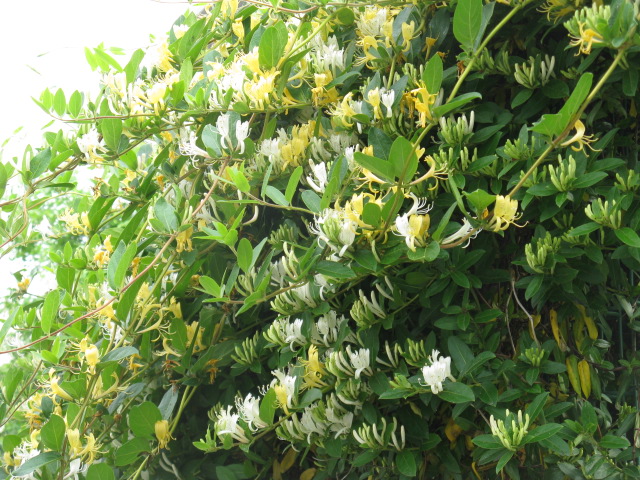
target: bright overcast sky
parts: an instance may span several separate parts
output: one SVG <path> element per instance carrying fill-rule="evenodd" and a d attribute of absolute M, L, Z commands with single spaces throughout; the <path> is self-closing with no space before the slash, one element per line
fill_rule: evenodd
<path fill-rule="evenodd" d="M 2 108 L 0 112 L 0 145 L 19 127 L 25 127 L 5 149 L 1 160 L 6 163 L 14 156 L 21 156 L 28 142 L 40 146 L 41 128 L 51 120 L 30 98 L 38 98 L 45 88 L 62 87 L 68 97 L 75 89 L 83 91 L 95 90 L 98 75 L 90 70 L 84 55 L 84 47 L 95 47 L 103 42 L 106 47 L 122 47 L 129 54 L 136 49 L 150 45 L 149 35 L 164 36 L 177 18 L 190 7 L 186 2 L 162 3 L 158 1 L 144 0 L 0 0 L 0 44 L 2 48 L 2 73 L 0 77 L 0 93 L 2 97 Z M 5 258 L 0 260 L 0 295 L 8 295 L 8 288 L 15 288 L 16 282 L 11 273 L 22 268 L 20 263 Z M 39 293 L 51 287 L 41 278 L 35 278 L 30 291 Z M 125 64 L 127 56 L 117 56 L 118 63 Z M 49 128 L 58 130 L 58 125 Z"/>
<path fill-rule="evenodd" d="M 85 60 L 84 47 L 95 47 L 102 42 L 108 47 L 122 47 L 129 52 L 149 44 L 149 34 L 162 35 L 167 32 L 173 23 L 189 6 L 186 2 L 136 0 L 0 0 L 0 44 L 2 48 L 2 74 L 0 78 L 0 90 L 2 97 L 2 111 L 0 115 L 0 145 L 18 127 L 23 126 L 31 132 L 38 130 L 50 120 L 30 97 L 38 98 L 45 87 L 62 87 L 68 97 L 74 90 L 89 90 L 96 84 L 95 77 Z M 7 153 L 15 154 L 23 152 L 24 140 L 9 148 L 2 160 L 7 161 Z M 124 64 L 124 56 L 115 56 L 119 63 Z M 29 133 L 30 141 L 34 137 Z"/>

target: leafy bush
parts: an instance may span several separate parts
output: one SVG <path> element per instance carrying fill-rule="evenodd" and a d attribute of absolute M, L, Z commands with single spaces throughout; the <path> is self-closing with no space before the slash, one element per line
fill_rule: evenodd
<path fill-rule="evenodd" d="M 77 129 L 46 132 L 44 149 L 28 148 L 23 161 L 5 162 L 0 170 L 3 191 L 10 177 L 23 182 L 22 192 L 4 195 L 2 225 L 3 249 L 29 254 L 43 247 L 30 221 L 35 213 L 55 216 L 47 263 L 57 283 L 43 298 L 29 294 L 29 278 L 20 278 L 0 337 L 10 336 L 20 360 L 4 367 L 2 399 L 4 466 L 10 477 L 46 479 L 244 478 L 494 478 L 638 478 L 638 277 L 640 256 L 637 143 L 638 5 L 627 0 L 588 6 L 582 0 L 417 2 L 317 3 L 225 0 L 179 18 L 164 43 L 134 53 L 124 68 L 103 49 L 87 51 L 91 66 L 104 72 L 98 97 L 45 91 L 38 102 L 47 112 Z M 92 176 L 90 191 L 77 182 Z"/>

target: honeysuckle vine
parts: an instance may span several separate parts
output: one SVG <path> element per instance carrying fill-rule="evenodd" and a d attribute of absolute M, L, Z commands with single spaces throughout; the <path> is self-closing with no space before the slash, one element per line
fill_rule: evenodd
<path fill-rule="evenodd" d="M 45 292 L 33 292 L 38 269 L 15 272 L 16 288 L 6 298 L 0 353 L 14 358 L 0 369 L 0 424 L 6 478 L 74 480 L 165 478 L 275 479 L 384 478 L 638 478 L 637 338 L 640 255 L 637 145 L 638 5 L 628 0 L 589 5 L 582 0 L 355 2 L 275 2 L 225 0 L 198 4 L 175 21 L 167 35 L 119 62 L 117 49 L 86 49 L 88 63 L 101 74 L 99 94 L 45 90 L 36 101 L 54 120 L 40 147 L 27 147 L 24 157 L 0 162 L 0 253 L 29 258 L 51 274 Z"/>

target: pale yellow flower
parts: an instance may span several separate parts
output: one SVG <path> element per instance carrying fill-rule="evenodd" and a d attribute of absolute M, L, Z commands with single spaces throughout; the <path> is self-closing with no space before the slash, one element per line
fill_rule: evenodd
<path fill-rule="evenodd" d="M 572 36 L 571 45 L 579 47 L 579 51 L 576 55 L 583 53 L 587 55 L 591 53 L 592 46 L 595 42 L 595 44 L 603 43 L 603 37 L 597 32 L 590 28 L 585 28 L 585 23 L 579 23 L 579 36 L 575 37 Z"/>
<path fill-rule="evenodd" d="M 575 151 L 579 151 L 583 150 L 585 145 L 592 150 L 595 150 L 590 145 L 594 140 L 593 135 L 584 135 L 586 129 L 585 126 L 581 120 L 576 120 L 574 127 L 576 131 L 575 135 L 561 144 L 561 146 L 567 146 L 571 145 L 571 149 Z"/>
<path fill-rule="evenodd" d="M 164 449 L 167 445 L 173 438 L 170 433 L 169 424 L 167 420 L 156 421 L 154 427 L 156 438 L 158 439 L 159 447 L 160 449 Z"/>
<path fill-rule="evenodd" d="M 519 219 L 522 214 L 517 214 L 518 205 L 518 201 L 510 198 L 507 194 L 507 196 L 498 195 L 496 198 L 493 215 L 489 224 L 489 228 L 496 232 L 505 230 L 512 224 L 518 225 L 514 222 Z"/>
<path fill-rule="evenodd" d="M 193 250 L 192 244 L 192 240 L 191 238 L 194 230 L 192 225 L 188 228 L 178 233 L 176 240 L 177 244 L 176 248 L 176 252 L 180 253 L 184 251 L 189 252 Z"/>

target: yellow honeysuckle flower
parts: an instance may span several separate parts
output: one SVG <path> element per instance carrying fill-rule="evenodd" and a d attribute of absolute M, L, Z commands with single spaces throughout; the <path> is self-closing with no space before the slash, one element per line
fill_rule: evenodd
<path fill-rule="evenodd" d="M 85 359 L 89 366 L 88 373 L 95 373 L 95 368 L 100 360 L 100 353 L 96 345 L 92 344 L 84 351 Z"/>
<path fill-rule="evenodd" d="M 308 360 L 301 360 L 301 363 L 305 366 L 305 371 L 303 385 L 303 389 L 318 387 L 316 388 L 321 388 L 328 385 L 321 379 L 322 375 L 326 374 L 323 363 L 319 361 L 319 355 L 317 347 L 314 345 L 310 345 L 308 352 Z"/>
<path fill-rule="evenodd" d="M 193 250 L 192 242 L 191 238 L 194 230 L 192 225 L 189 228 L 178 233 L 176 240 L 177 245 L 176 248 L 176 252 L 180 253 L 184 251 L 189 252 Z"/>
<path fill-rule="evenodd" d="M 18 289 L 22 292 L 26 292 L 31 282 L 31 279 L 27 277 L 26 276 L 23 280 L 17 283 Z"/>
<path fill-rule="evenodd" d="M 518 201 L 510 198 L 510 196 L 497 195 L 496 198 L 493 215 L 489 223 L 489 228 L 496 232 L 505 230 L 512 224 L 518 225 L 514 222 L 521 217 L 521 214 L 517 214 L 518 205 Z"/>
<path fill-rule="evenodd" d="M 410 50 L 411 46 L 411 42 L 413 38 L 415 31 L 415 21 L 410 21 L 412 22 L 402 24 L 401 27 L 402 36 L 403 40 L 402 51 L 406 53 Z"/>
<path fill-rule="evenodd" d="M 90 225 L 87 214 L 85 212 L 80 219 L 80 214 L 76 213 L 72 213 L 71 209 L 67 208 L 62 215 L 58 218 L 67 224 L 66 225 L 69 232 L 73 235 L 88 234 L 89 232 Z"/>
<path fill-rule="evenodd" d="M 584 135 L 586 128 L 581 120 L 576 120 L 574 127 L 576 131 L 575 135 L 561 144 L 561 146 L 567 146 L 571 145 L 571 149 L 575 151 L 579 151 L 583 150 L 585 145 L 592 150 L 594 150 L 590 145 L 594 140 L 593 135 Z"/>
<path fill-rule="evenodd" d="M 579 51 L 576 55 L 583 53 L 587 55 L 591 53 L 592 46 L 595 42 L 595 44 L 603 43 L 603 37 L 597 32 L 590 28 L 585 28 L 585 23 L 579 23 L 579 36 L 575 37 L 570 35 L 571 40 L 570 45 L 579 47 Z"/>
<path fill-rule="evenodd" d="M 164 449 L 167 445 L 173 438 L 170 433 L 169 424 L 167 420 L 160 420 L 155 422 L 154 428 L 156 437 L 158 439 L 159 447 L 160 449 Z"/>

